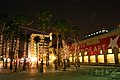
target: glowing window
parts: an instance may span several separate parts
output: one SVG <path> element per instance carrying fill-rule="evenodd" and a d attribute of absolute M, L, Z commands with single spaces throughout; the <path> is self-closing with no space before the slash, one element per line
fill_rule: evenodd
<path fill-rule="evenodd" d="M 84 56 L 84 61 L 85 63 L 88 62 L 88 56 Z"/>
<path fill-rule="evenodd" d="M 73 55 L 76 56 L 76 54 Z"/>
<path fill-rule="evenodd" d="M 105 31 L 108 32 L 108 30 Z"/>
<path fill-rule="evenodd" d="M 87 55 L 87 52 L 85 52 L 84 55 Z"/>
<path fill-rule="evenodd" d="M 120 52 L 118 55 L 118 60 L 120 64 Z"/>
<path fill-rule="evenodd" d="M 89 35 L 88 35 L 89 37 L 91 36 Z"/>
<path fill-rule="evenodd" d="M 93 34 L 90 35 L 93 36 Z"/>
<path fill-rule="evenodd" d="M 69 58 L 70 62 L 72 62 L 72 57 Z"/>
<path fill-rule="evenodd" d="M 82 57 L 83 56 L 79 57 L 79 61 L 82 62 Z"/>
<path fill-rule="evenodd" d="M 91 56 L 90 57 L 90 61 L 91 63 L 95 63 L 96 62 L 95 58 L 96 60 L 95 55 Z"/>
<path fill-rule="evenodd" d="M 98 34 L 98 32 L 95 33 Z"/>
<path fill-rule="evenodd" d="M 81 56 L 81 53 L 79 53 L 79 56 Z"/>
<path fill-rule="evenodd" d="M 98 55 L 98 63 L 104 63 L 104 55 Z"/>
<path fill-rule="evenodd" d="M 102 30 L 102 33 L 106 32 L 104 31 L 106 30 Z"/>
<path fill-rule="evenodd" d="M 107 57 L 107 62 L 110 63 L 115 63 L 114 56 L 114 54 L 108 54 Z"/>
<path fill-rule="evenodd" d="M 102 50 L 100 50 L 100 54 L 102 54 Z"/>
<path fill-rule="evenodd" d="M 98 32 L 101 33 L 101 31 Z"/>
<path fill-rule="evenodd" d="M 108 53 L 112 53 L 112 49 L 108 49 Z"/>
<path fill-rule="evenodd" d="M 73 57 L 74 62 L 73 60 L 74 63 L 75 61 L 75 57 Z"/>

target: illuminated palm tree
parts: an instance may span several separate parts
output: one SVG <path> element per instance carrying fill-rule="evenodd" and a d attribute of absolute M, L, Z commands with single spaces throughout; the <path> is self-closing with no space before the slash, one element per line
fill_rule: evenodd
<path fill-rule="evenodd" d="M 77 62 L 76 62 L 78 66 L 80 66 L 79 55 L 78 51 L 79 53 L 78 48 L 79 42 L 78 44 L 79 39 L 80 27 L 81 26 L 72 26 L 71 29 L 71 34 L 72 32 L 74 36 L 75 48 L 75 53 L 77 57 L 77 61 L 76 59 Z"/>
<path fill-rule="evenodd" d="M 46 32 L 49 28 L 50 30 L 50 24 L 52 16 L 51 12 L 49 10 L 45 9 L 43 9 L 43 11 L 42 9 L 38 15 L 39 23 L 39 31 L 40 29 L 43 33 L 43 36 L 45 40 L 45 30 Z M 41 66 L 41 72 L 43 72 L 43 57 L 42 57 Z M 43 50 L 44 48 L 44 41 L 43 43 Z M 42 55 L 44 54 L 44 50 L 43 53 Z"/>
<path fill-rule="evenodd" d="M 2 30 L 3 36 L 4 39 L 5 37 L 4 41 L 7 42 L 9 41 L 10 45 L 9 49 L 10 53 L 9 51 L 9 56 L 11 60 L 10 61 L 10 71 L 12 68 L 12 63 L 14 56 L 15 46 L 14 48 L 15 45 L 14 40 L 15 42 L 17 31 L 18 33 L 18 27 L 14 22 L 13 18 L 12 17 L 8 17 L 5 13 L 1 18 L 1 21 L 0 21 L 3 28 Z M 6 47 L 5 45 L 5 58 L 6 56 L 7 43 L 5 43 Z M 6 60 L 6 66 L 4 67 L 7 67 L 7 57 Z"/>
<path fill-rule="evenodd" d="M 12 24 L 10 25 L 14 26 L 13 30 L 12 28 L 8 29 L 12 32 L 10 33 L 15 33 L 11 35 L 15 36 L 13 38 L 12 43 L 12 47 L 13 45 L 13 44 L 17 46 L 19 46 L 19 43 L 17 44 L 16 45 L 17 41 L 18 43 L 20 38 L 20 33 L 21 29 L 20 31 L 20 26 L 29 26 L 31 23 L 32 22 L 30 16 L 22 15 L 17 15 L 19 16 L 14 16 L 12 19 Z M 30 36 L 31 35 L 29 35 L 25 33 L 24 37 L 23 35 L 24 39 L 24 43 L 25 47 L 24 45 L 25 51 L 24 49 L 25 53 L 27 53 L 27 48 Z M 23 70 L 25 70 L 26 62 L 26 55 L 27 54 L 24 54 L 25 58 L 24 56 L 24 61 Z M 17 57 L 16 59 L 15 72 L 17 69 Z M 13 51 L 13 53 L 14 53 L 18 55 L 19 54 L 15 53 L 16 49 L 16 46 Z M 14 43 L 14 41 L 13 40 L 16 40 L 16 43 Z M 19 52 L 19 47 L 18 50 Z M 14 55 L 15 54 L 13 54 L 13 55 Z"/>
<path fill-rule="evenodd" d="M 53 25 L 55 27 L 55 29 L 59 34 L 57 34 L 57 55 L 58 55 L 58 66 L 60 66 L 60 62 L 61 62 L 61 54 L 60 54 L 60 51 L 63 48 L 63 44 L 62 41 L 63 39 L 66 40 L 67 39 L 67 32 L 69 30 L 69 25 L 66 20 L 61 19 L 61 20 L 57 20 L 57 21 L 55 21 L 54 25 Z M 64 70 L 65 70 L 65 63 L 64 63 Z M 64 59 L 65 60 L 65 59 Z M 65 62 L 65 61 L 64 62 Z"/>
<path fill-rule="evenodd" d="M 15 41 L 17 39 L 18 29 L 18 25 L 15 24 L 12 18 L 11 20 L 8 24 L 8 26 L 10 26 L 8 29 L 11 43 L 10 56 L 11 61 L 10 62 L 10 70 L 12 70 L 12 62 L 14 57 L 15 47 L 16 44 Z"/>
<path fill-rule="evenodd" d="M 9 32 L 6 31 L 8 27 L 7 25 L 9 18 L 9 16 L 5 13 L 4 13 L 0 15 L 0 26 L 1 32 L 0 30 L 1 34 L 1 40 L 2 38 L 1 42 L 2 48 L 1 49 L 2 53 L 1 51 L 2 55 L 1 53 L 2 57 L 4 54 L 5 56 L 4 57 L 6 58 L 5 65 L 4 64 L 4 58 L 2 58 L 3 60 L 3 67 L 7 68 L 7 56 L 5 55 L 8 55 L 7 52 L 7 46 L 8 44 L 7 43 L 9 39 L 9 36 L 6 34 Z M 3 38 L 4 38 L 4 39 L 3 40 Z"/>
<path fill-rule="evenodd" d="M 27 26 L 28 27 L 32 24 L 33 20 L 32 22 L 32 17 L 28 15 L 18 15 L 13 18 L 15 19 L 13 19 L 15 24 L 18 25 L 19 29 L 19 33 L 20 31 L 20 27 L 23 26 Z M 26 57 L 27 51 L 27 47 L 29 40 L 29 34 L 28 36 L 26 31 L 25 29 L 24 42 L 24 61 L 23 70 L 25 70 L 26 62 Z"/>

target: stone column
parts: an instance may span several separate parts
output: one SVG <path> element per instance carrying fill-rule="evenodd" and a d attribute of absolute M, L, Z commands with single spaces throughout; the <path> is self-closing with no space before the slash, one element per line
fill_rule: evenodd
<path fill-rule="evenodd" d="M 118 58 L 119 50 L 118 48 L 114 48 L 113 51 L 115 62 L 115 64 L 118 64 L 119 62 Z"/>
<path fill-rule="evenodd" d="M 107 56 L 108 50 L 103 50 L 104 58 L 104 64 L 107 64 Z"/>

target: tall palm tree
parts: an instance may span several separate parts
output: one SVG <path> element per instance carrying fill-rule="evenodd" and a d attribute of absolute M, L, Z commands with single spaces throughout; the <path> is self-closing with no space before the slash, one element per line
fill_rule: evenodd
<path fill-rule="evenodd" d="M 80 31 L 80 26 L 72 26 L 71 28 L 71 32 L 72 32 L 74 36 L 75 48 L 75 53 L 77 57 L 77 61 L 76 59 L 77 62 L 76 62 L 78 66 L 80 65 L 79 62 L 80 64 L 79 57 L 78 48 L 79 42 L 78 44 L 79 38 L 79 34 L 81 30 Z"/>
<path fill-rule="evenodd" d="M 6 34 L 8 34 L 7 28 L 8 28 L 7 24 L 9 20 L 9 16 L 5 13 L 4 13 L 0 15 L 0 26 L 1 32 L 0 30 L 1 34 L 0 32 L 1 36 L 2 40 L 1 39 L 2 51 L 1 49 L 2 53 L 2 57 L 4 54 L 6 59 L 5 64 L 4 66 L 4 57 L 3 60 L 3 67 L 7 68 L 7 56 L 5 55 L 8 55 L 7 52 L 7 46 L 8 44 L 7 43 L 9 39 L 8 37 L 10 37 Z M 3 40 L 3 38 L 4 38 L 4 39 Z"/>
<path fill-rule="evenodd" d="M 18 25 L 15 24 L 13 20 L 14 19 L 11 19 L 8 24 L 9 28 L 8 27 L 10 39 L 11 43 L 10 56 L 11 61 L 10 62 L 10 70 L 12 70 L 12 60 L 13 62 L 15 48 L 14 45 L 16 45 L 14 42 L 14 41 L 16 38 L 16 36 L 18 32 Z"/>
<path fill-rule="evenodd" d="M 63 40 L 67 39 L 67 32 L 69 28 L 69 25 L 66 20 L 61 19 L 56 21 L 55 21 L 54 25 L 52 26 L 54 26 L 56 30 L 59 34 L 57 34 L 57 40 L 58 38 L 57 43 L 57 48 L 58 62 L 59 67 L 60 65 L 61 58 L 60 57 L 61 55 L 59 51 L 62 47 L 63 48 L 62 38 L 63 39 L 65 39 Z"/>
<path fill-rule="evenodd" d="M 25 68 L 26 64 L 26 58 L 28 54 L 28 44 L 30 41 L 30 35 L 28 34 L 23 35 L 25 36 L 24 39 L 24 43 L 25 41 L 24 46 L 24 52 L 25 50 L 24 57 L 24 61 L 23 70 L 27 69 Z"/>
<path fill-rule="evenodd" d="M 42 9 L 38 15 L 39 23 L 39 29 L 43 32 L 43 36 L 45 39 L 45 31 L 47 31 L 50 27 L 50 23 L 52 16 L 51 12 L 49 10 L 45 9 L 43 9 L 43 11 Z M 41 72 L 43 72 L 43 57 L 42 57 L 41 66 Z M 43 50 L 44 48 L 44 41 L 43 43 Z M 44 50 L 43 53 L 42 55 L 44 54 Z"/>
<path fill-rule="evenodd" d="M 5 14 L 1 17 L 1 22 L 0 20 L 2 27 L 3 25 L 2 34 L 3 32 L 3 36 L 6 38 L 3 40 L 7 40 L 4 42 L 7 42 L 9 40 L 11 44 L 10 49 L 10 53 L 9 51 L 10 56 L 9 54 L 11 60 L 10 65 L 10 69 L 12 69 L 12 62 L 14 54 L 14 40 L 16 36 L 18 28 L 16 24 L 14 24 L 13 18 L 9 17 Z M 5 48 L 5 56 L 6 54 L 6 49 L 8 48 Z M 7 64 L 7 58 L 6 60 L 6 64 Z M 8 65 L 6 65 L 6 66 L 7 66 Z"/>
<path fill-rule="evenodd" d="M 29 27 L 32 23 L 33 21 L 31 16 L 27 15 L 18 15 L 14 17 L 14 23 L 16 23 L 20 29 L 21 26 L 25 26 Z M 25 38 L 24 43 L 24 61 L 23 70 L 25 70 L 26 61 L 27 47 L 27 40 L 28 42 L 27 35 L 27 31 L 25 29 L 25 35 L 24 40 Z"/>
<path fill-rule="evenodd" d="M 39 48 L 38 44 L 40 41 L 41 40 L 39 36 L 35 36 L 34 39 L 34 40 L 36 44 L 36 48 L 37 60 L 37 68 L 38 66 L 38 61 L 39 57 L 38 52 L 38 46 Z"/>

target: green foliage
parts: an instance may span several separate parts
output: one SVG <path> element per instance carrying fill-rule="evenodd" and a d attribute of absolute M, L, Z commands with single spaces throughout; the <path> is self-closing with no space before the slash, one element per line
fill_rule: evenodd
<path fill-rule="evenodd" d="M 17 15 L 13 17 L 13 21 L 16 25 L 21 26 L 27 26 L 31 25 L 33 21 L 31 16 L 27 15 Z"/>
<path fill-rule="evenodd" d="M 50 26 L 50 22 L 52 18 L 52 15 L 50 11 L 46 9 L 44 9 L 40 11 L 38 15 L 39 25 L 41 27 L 38 27 L 42 30 L 45 30 L 49 28 Z"/>
<path fill-rule="evenodd" d="M 68 30 L 70 25 L 69 24 L 66 20 L 61 19 L 56 21 L 55 20 L 54 26 L 56 29 L 57 30 L 60 32 L 63 31 L 67 31 Z"/>

